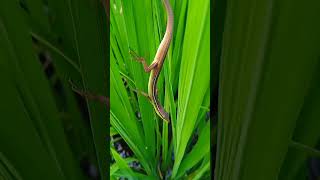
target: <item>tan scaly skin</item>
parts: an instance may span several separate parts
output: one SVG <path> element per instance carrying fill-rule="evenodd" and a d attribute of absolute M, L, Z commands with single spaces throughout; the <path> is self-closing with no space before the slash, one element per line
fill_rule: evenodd
<path fill-rule="evenodd" d="M 130 51 L 132 55 L 136 56 L 136 60 L 142 63 L 145 71 L 146 72 L 150 73 L 149 81 L 148 86 L 148 96 L 156 112 L 161 118 L 162 119 L 167 122 L 170 122 L 169 114 L 165 111 L 163 107 L 160 103 L 158 99 L 157 88 L 158 77 L 159 77 L 163 64 L 169 48 L 172 39 L 174 20 L 173 12 L 169 2 L 169 0 L 162 0 L 167 14 L 167 22 L 166 31 L 164 36 L 159 46 L 153 62 L 148 66 L 144 58 L 138 57 L 134 52 Z"/>

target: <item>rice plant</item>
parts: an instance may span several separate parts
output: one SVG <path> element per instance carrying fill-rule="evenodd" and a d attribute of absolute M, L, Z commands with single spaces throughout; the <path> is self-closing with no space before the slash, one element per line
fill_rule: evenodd
<path fill-rule="evenodd" d="M 217 52 L 221 49 L 220 63 L 218 111 L 218 139 L 215 169 L 215 180 L 222 180 L 288 180 L 315 180 L 320 178 L 319 167 L 314 163 L 319 156 L 320 124 L 319 74 L 320 64 L 320 24 L 318 23 L 320 6 L 320 1 L 308 0 L 303 2 L 296 0 L 285 0 L 275 1 L 265 0 L 257 1 L 247 0 L 241 1 L 229 0 L 227 1 L 216 1 L 214 9 L 216 24 L 215 42 Z"/>
<path fill-rule="evenodd" d="M 86 101 L 73 92 L 69 80 L 77 85 L 79 89 L 102 95 L 107 95 L 107 50 L 108 45 L 105 12 L 100 1 L 74 0 L 6 0 L 0 2 L 0 72 L 1 82 L 0 95 L 1 99 L 0 108 L 1 115 L 0 136 L 0 179 L 66 179 L 70 180 L 89 179 L 107 179 L 107 155 L 105 151 L 106 138 L 107 110 L 104 104 L 93 101 Z"/>
<path fill-rule="evenodd" d="M 156 112 L 149 99 L 143 95 L 148 89 L 149 74 L 145 72 L 143 66 L 128 52 L 133 51 L 151 63 L 165 32 L 167 17 L 161 0 L 99 0 L 2 0 L 0 4 L 0 164 L 0 179 L 47 179 L 51 180 L 118 179 L 198 179 L 237 180 L 319 180 L 320 134 L 320 73 L 320 26 L 319 22 L 320 0 L 299 0 L 225 0 L 169 0 L 174 16 L 173 37 L 157 85 L 159 102 L 170 115 L 170 122 L 163 121 Z M 110 93 L 110 113 L 103 103 L 89 97 L 105 96 Z M 78 96 L 76 90 L 81 90 L 91 96 Z"/>
<path fill-rule="evenodd" d="M 150 64 L 163 37 L 167 21 L 162 1 L 156 0 L 142 0 L 134 1 L 110 0 L 110 89 L 111 155 L 113 160 L 111 165 L 110 178 L 153 179 L 165 178 L 173 179 L 189 178 L 193 179 L 210 178 L 210 119 L 207 115 L 210 108 L 210 0 L 184 0 L 170 1 L 174 14 L 174 26 L 173 37 L 158 83 L 158 93 L 161 104 L 164 104 L 165 110 L 171 115 L 171 122 L 167 123 L 159 118 L 148 99 L 140 92 L 147 92 L 149 75 L 144 72 L 142 65 L 134 60 L 128 50 L 133 50 Z"/>

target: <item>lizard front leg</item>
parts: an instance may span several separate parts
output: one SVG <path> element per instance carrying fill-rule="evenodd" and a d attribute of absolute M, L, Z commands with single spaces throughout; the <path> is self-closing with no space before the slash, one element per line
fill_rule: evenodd
<path fill-rule="evenodd" d="M 135 60 L 143 64 L 144 71 L 148 73 L 157 66 L 158 63 L 157 62 L 153 62 L 149 67 L 146 61 L 143 57 L 138 56 L 137 53 L 136 53 L 132 50 L 130 48 L 129 53 L 132 55 L 134 59 Z"/>

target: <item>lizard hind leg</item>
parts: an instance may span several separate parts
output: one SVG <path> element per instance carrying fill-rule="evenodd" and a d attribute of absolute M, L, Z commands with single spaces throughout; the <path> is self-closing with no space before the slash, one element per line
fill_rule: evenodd
<path fill-rule="evenodd" d="M 136 93 L 141 95 L 147 98 L 148 98 L 149 102 L 151 100 L 149 95 L 147 95 L 149 94 L 145 92 L 140 90 L 134 89 L 133 88 L 134 93 L 135 91 Z"/>
<path fill-rule="evenodd" d="M 109 106 L 110 102 L 109 97 L 98 95 L 88 92 L 81 90 L 69 79 L 69 84 L 70 82 L 71 88 L 72 90 L 79 95 L 88 99 L 89 100 L 93 100 L 100 101 L 98 102 L 105 104 L 109 109 Z"/>

